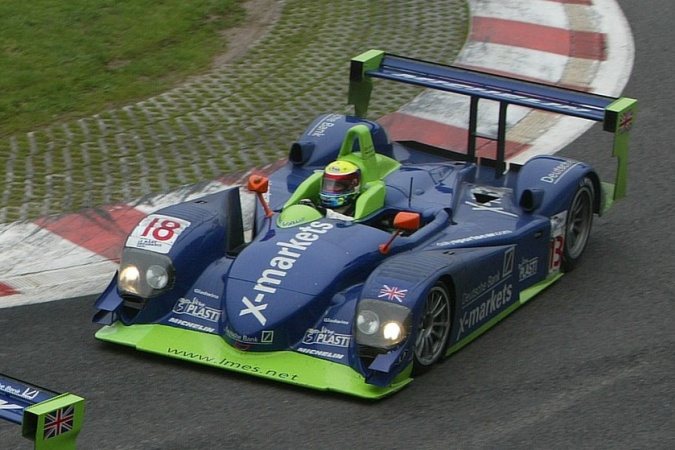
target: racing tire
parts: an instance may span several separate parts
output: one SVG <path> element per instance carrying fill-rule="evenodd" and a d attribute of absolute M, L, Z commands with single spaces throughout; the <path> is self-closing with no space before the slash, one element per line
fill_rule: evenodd
<path fill-rule="evenodd" d="M 587 177 L 580 181 L 569 208 L 566 222 L 565 233 L 565 240 L 562 264 L 561 268 L 563 272 L 568 272 L 574 269 L 587 245 L 592 227 L 595 197 L 594 187 L 592 181 Z"/>
<path fill-rule="evenodd" d="M 451 294 L 443 282 L 437 281 L 432 287 L 425 298 L 421 317 L 418 323 L 414 349 L 414 355 L 412 376 L 418 375 L 429 371 L 433 365 L 439 362 L 444 357 L 449 339 L 452 321 Z"/>

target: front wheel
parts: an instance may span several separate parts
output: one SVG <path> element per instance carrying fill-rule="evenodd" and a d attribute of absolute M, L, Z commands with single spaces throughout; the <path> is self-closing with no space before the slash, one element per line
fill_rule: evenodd
<path fill-rule="evenodd" d="M 562 270 L 568 272 L 575 267 L 583 252 L 587 244 L 591 232 L 593 217 L 593 208 L 595 196 L 593 184 L 589 178 L 585 178 L 579 183 L 569 209 L 566 224 L 564 251 L 562 265 Z"/>
<path fill-rule="evenodd" d="M 421 318 L 418 323 L 414 354 L 413 375 L 420 374 L 427 371 L 444 356 L 450 334 L 452 313 L 451 308 L 451 298 L 448 289 L 441 281 L 437 281 L 428 293 L 425 299 Z"/>

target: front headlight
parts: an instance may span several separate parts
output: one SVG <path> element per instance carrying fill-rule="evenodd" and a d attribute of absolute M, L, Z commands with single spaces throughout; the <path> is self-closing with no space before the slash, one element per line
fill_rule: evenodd
<path fill-rule="evenodd" d="M 391 321 L 386 323 L 383 327 L 383 336 L 385 340 L 392 342 L 400 342 L 405 333 L 402 324 L 396 321 Z"/>
<path fill-rule="evenodd" d="M 126 294 L 146 298 L 154 297 L 172 288 L 174 280 L 174 270 L 171 260 L 168 256 L 151 252 L 144 250 L 129 248 L 125 248 L 122 254 L 119 271 L 118 282 L 118 289 L 122 295 Z"/>
<path fill-rule="evenodd" d="M 161 290 L 167 286 L 169 280 L 169 276 L 167 270 L 163 266 L 157 265 L 151 265 L 146 272 L 146 278 L 148 283 L 150 287 L 157 290 Z"/>
<path fill-rule="evenodd" d="M 368 347 L 387 350 L 392 348 L 404 341 L 409 334 L 412 322 L 412 311 L 405 306 L 381 300 L 365 299 L 359 303 L 356 319 L 356 338 L 357 344 Z"/>
<path fill-rule="evenodd" d="M 357 317 L 357 327 L 360 332 L 367 335 L 372 335 L 378 331 L 380 326 L 379 316 L 374 312 L 370 310 L 364 310 L 360 311 Z"/>

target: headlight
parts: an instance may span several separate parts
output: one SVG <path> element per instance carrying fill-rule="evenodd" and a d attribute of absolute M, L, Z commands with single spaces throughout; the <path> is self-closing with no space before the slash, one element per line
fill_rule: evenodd
<path fill-rule="evenodd" d="M 394 347 L 405 340 L 409 333 L 412 322 L 412 313 L 410 309 L 404 306 L 393 303 L 380 300 L 364 299 L 359 304 L 356 319 L 356 340 L 358 344 L 363 346 L 380 349 L 390 349 Z"/>
<path fill-rule="evenodd" d="M 378 331 L 380 324 L 378 315 L 374 312 L 370 310 L 364 310 L 359 313 L 357 319 L 357 326 L 359 331 L 367 335 L 372 335 Z"/>
<path fill-rule="evenodd" d="M 131 248 L 125 248 L 122 254 L 120 265 L 118 280 L 118 289 L 122 295 L 128 294 L 144 298 L 149 298 L 154 297 L 173 287 L 174 277 L 174 273 L 172 262 L 168 256 L 147 251 Z"/>
<path fill-rule="evenodd" d="M 146 278 L 149 286 L 156 290 L 160 290 L 166 287 L 168 283 L 169 279 L 168 273 L 164 267 L 157 265 L 151 265 L 146 272 Z"/>
<path fill-rule="evenodd" d="M 135 266 L 124 266 L 120 271 L 119 282 L 129 285 L 133 285 L 137 283 L 140 279 L 140 274 L 138 268 Z"/>
<path fill-rule="evenodd" d="M 404 330 L 401 323 L 394 321 L 386 323 L 383 327 L 383 336 L 385 340 L 393 342 L 400 342 L 401 338 L 404 334 Z"/>

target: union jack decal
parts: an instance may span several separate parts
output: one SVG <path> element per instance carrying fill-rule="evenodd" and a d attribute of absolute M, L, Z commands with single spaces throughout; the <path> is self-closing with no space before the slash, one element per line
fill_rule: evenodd
<path fill-rule="evenodd" d="M 74 423 L 74 406 L 65 407 L 46 415 L 44 429 L 44 439 L 50 439 L 72 430 Z"/>
<path fill-rule="evenodd" d="M 623 133 L 631 130 L 633 125 L 633 111 L 628 111 L 621 115 L 619 125 L 619 132 Z"/>
<path fill-rule="evenodd" d="M 391 287 L 387 285 L 383 285 L 383 286 L 379 293 L 378 298 L 386 298 L 391 301 L 392 300 L 396 300 L 401 303 L 405 297 L 408 291 L 407 289 L 400 289 L 397 287 Z"/>

